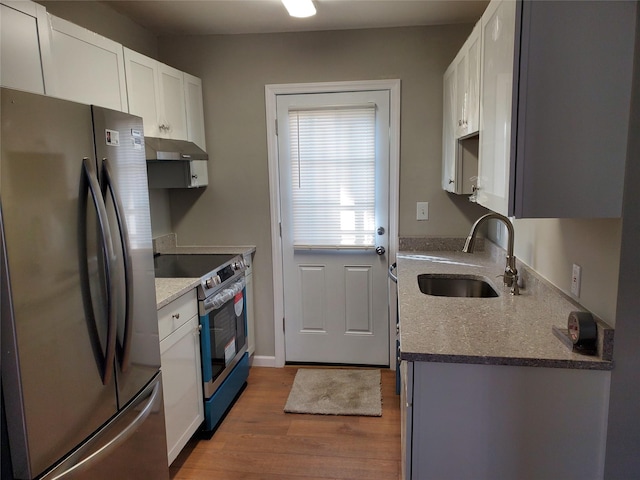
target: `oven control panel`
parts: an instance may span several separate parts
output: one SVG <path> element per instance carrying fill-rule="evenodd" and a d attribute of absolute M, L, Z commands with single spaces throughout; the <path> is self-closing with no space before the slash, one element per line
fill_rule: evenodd
<path fill-rule="evenodd" d="M 240 277 L 246 269 L 246 265 L 242 257 L 243 256 L 236 256 L 218 268 L 205 275 L 201 280 L 204 297 L 208 297 L 218 292 L 226 284 L 234 278 Z"/>

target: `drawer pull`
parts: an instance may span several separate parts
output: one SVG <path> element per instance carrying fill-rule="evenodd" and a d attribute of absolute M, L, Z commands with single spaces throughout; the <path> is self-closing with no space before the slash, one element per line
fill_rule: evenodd
<path fill-rule="evenodd" d="M 180 314 L 178 313 L 175 314 L 174 315 L 173 313 L 172 318 L 175 318 L 176 320 L 180 318 Z"/>

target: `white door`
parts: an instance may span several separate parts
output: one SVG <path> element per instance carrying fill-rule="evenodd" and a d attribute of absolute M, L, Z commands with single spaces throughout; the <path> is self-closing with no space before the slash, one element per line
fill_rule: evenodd
<path fill-rule="evenodd" d="M 285 333 L 285 358 L 287 362 L 308 362 L 383 365 L 389 365 L 389 327 L 387 277 L 389 161 L 389 90 L 325 94 L 277 95 L 278 143 L 281 203 Z"/>

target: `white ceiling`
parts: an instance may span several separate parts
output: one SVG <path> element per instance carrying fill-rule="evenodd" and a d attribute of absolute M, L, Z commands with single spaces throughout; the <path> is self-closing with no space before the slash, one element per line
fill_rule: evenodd
<path fill-rule="evenodd" d="M 315 16 L 304 19 L 290 17 L 279 0 L 137 0 L 133 1 L 107 0 L 107 4 L 144 27 L 159 35 L 184 34 L 202 35 L 207 34 L 234 34 L 351 29 L 465 23 L 475 23 L 486 7 L 488 0 L 313 0 L 317 11 Z"/>

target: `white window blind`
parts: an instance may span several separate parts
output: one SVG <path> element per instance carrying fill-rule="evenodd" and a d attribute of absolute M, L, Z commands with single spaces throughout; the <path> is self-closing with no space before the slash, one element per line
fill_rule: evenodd
<path fill-rule="evenodd" d="M 373 247 L 375 236 L 375 104 L 368 105 L 289 110 L 293 227 L 293 248 L 354 248 Z"/>

